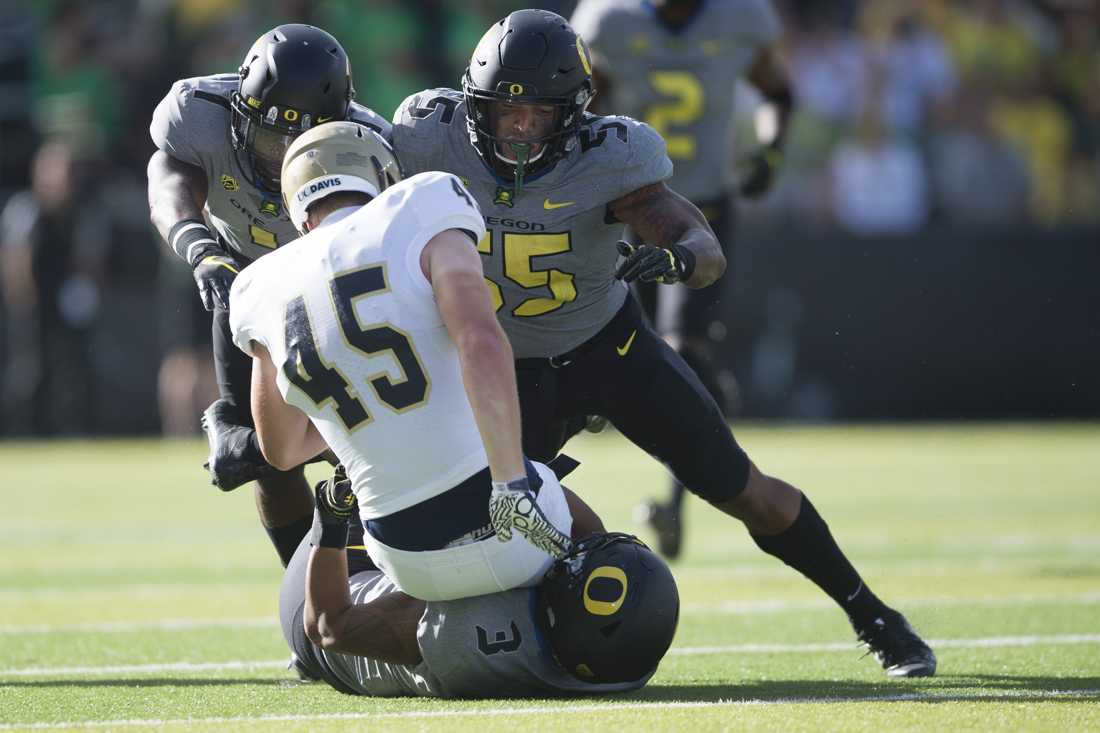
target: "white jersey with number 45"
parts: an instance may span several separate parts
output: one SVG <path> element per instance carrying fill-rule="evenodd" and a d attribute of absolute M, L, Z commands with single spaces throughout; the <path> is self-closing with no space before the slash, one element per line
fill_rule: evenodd
<path fill-rule="evenodd" d="M 462 381 L 458 354 L 436 306 L 431 285 L 420 267 L 421 252 L 428 241 L 446 229 L 468 230 L 477 242 L 486 233 L 482 213 L 456 176 L 429 171 L 398 182 L 363 207 L 338 210 L 313 231 L 244 268 L 232 286 L 230 316 L 234 343 L 250 354 L 253 340 L 265 346 L 278 370 L 277 384 L 286 401 L 304 411 L 349 472 L 364 520 L 384 516 L 440 494 L 487 466 L 487 458 Z"/>

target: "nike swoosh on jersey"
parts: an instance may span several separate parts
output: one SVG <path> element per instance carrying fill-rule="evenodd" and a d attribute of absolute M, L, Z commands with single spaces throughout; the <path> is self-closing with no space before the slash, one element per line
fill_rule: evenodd
<path fill-rule="evenodd" d="M 631 334 L 627 341 L 620 347 L 616 347 L 616 351 L 620 357 L 624 357 L 629 351 L 635 338 L 636 334 L 636 329 Z"/>
<path fill-rule="evenodd" d="M 543 205 L 545 210 L 551 210 L 569 206 L 573 205 L 577 202 L 573 201 L 568 201 L 557 203 L 551 202 L 549 198 L 546 198 Z"/>

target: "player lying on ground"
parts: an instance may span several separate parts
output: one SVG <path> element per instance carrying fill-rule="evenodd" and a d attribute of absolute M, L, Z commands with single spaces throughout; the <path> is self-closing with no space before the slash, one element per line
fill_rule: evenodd
<path fill-rule="evenodd" d="M 425 603 L 399 591 L 388 577 L 371 566 L 358 542 L 363 530 L 345 499 L 352 495 L 347 480 L 319 483 L 312 547 L 304 539 L 285 572 L 280 597 L 280 620 L 299 676 L 322 680 L 344 693 L 380 696 L 407 695 L 447 697 L 544 697 L 550 695 L 585 695 L 633 690 L 646 684 L 671 643 L 678 619 L 679 603 L 675 582 L 665 563 L 632 536 L 604 533 L 601 521 L 575 494 L 565 489 L 574 518 L 574 533 L 579 539 L 566 557 L 555 563 L 539 586 L 451 601 Z"/>

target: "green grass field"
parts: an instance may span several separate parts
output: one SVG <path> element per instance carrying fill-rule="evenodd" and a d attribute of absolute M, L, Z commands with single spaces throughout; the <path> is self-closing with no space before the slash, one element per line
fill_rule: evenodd
<path fill-rule="evenodd" d="M 871 658 L 861 658 L 844 617 L 816 588 L 779 562 L 759 552 L 739 525 L 692 498 L 684 559 L 674 565 L 684 607 L 677 639 L 650 685 L 634 695 L 573 700 L 475 701 L 349 698 L 321 685 L 299 684 L 284 668 L 288 657 L 275 618 L 280 568 L 256 517 L 249 488 L 225 496 L 204 482 L 201 441 L 0 442 L 4 500 L 0 520 L 0 729 L 336 730 L 565 731 L 618 728 L 629 730 L 1100 730 L 1100 424 L 995 426 L 740 427 L 737 436 L 760 466 L 807 491 L 854 562 L 878 594 L 902 610 L 938 650 L 940 675 L 930 680 L 888 681 Z M 615 433 L 579 438 L 568 448 L 584 464 L 567 482 L 602 514 L 609 528 L 635 531 L 632 505 L 665 489 L 664 472 Z"/>

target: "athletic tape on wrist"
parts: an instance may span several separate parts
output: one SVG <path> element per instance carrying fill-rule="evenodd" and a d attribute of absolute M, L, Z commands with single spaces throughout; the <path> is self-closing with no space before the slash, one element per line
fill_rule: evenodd
<path fill-rule="evenodd" d="M 220 248 L 216 240 L 205 223 L 199 219 L 186 219 L 178 222 L 170 230 L 168 238 L 170 245 L 177 255 L 186 261 L 193 267 L 211 250 L 219 252 Z"/>

